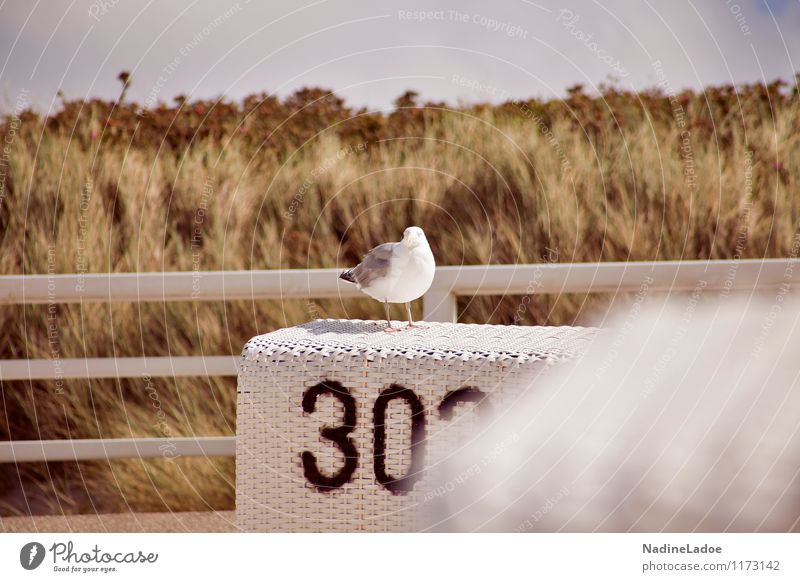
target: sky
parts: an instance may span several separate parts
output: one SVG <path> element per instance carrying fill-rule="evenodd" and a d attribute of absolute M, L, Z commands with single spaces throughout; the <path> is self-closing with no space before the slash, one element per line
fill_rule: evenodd
<path fill-rule="evenodd" d="M 91 96 L 116 98 L 120 92 L 119 71 L 132 71 L 129 98 L 150 106 L 177 96 L 238 99 L 258 91 L 285 96 L 306 85 L 332 89 L 352 105 L 384 110 L 407 89 L 417 90 L 422 99 L 450 103 L 560 97 L 568 87 L 581 83 L 590 91 L 610 81 L 624 88 L 640 89 L 660 84 L 669 91 L 783 78 L 791 82 L 800 65 L 800 0 L 559 0 L 527 0 L 442 2 L 437 0 L 388 2 L 209 0 L 0 0 L 0 103 L 5 111 L 24 101 L 45 112 L 58 107 L 58 90 L 68 98 Z"/>

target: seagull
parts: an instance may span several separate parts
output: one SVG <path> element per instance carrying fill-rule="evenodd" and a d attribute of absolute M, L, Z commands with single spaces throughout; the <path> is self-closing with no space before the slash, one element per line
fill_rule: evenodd
<path fill-rule="evenodd" d="M 372 249 L 357 266 L 342 273 L 339 278 L 355 284 L 359 289 L 372 298 L 384 303 L 387 323 L 386 333 L 398 331 L 391 323 L 389 303 L 405 303 L 408 317 L 409 327 L 423 327 L 413 323 L 411 312 L 411 302 L 422 296 L 431 286 L 435 271 L 435 260 L 423 230 L 415 225 L 405 229 L 401 242 L 384 243 Z"/>

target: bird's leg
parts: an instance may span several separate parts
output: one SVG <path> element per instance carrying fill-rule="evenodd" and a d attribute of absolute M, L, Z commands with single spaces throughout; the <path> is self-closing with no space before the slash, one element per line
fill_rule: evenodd
<path fill-rule="evenodd" d="M 390 333 L 398 331 L 397 329 L 392 327 L 391 323 L 390 314 L 390 309 L 388 300 L 384 301 L 385 306 L 386 318 L 387 322 L 387 326 L 384 331 Z"/>
<path fill-rule="evenodd" d="M 406 302 L 406 308 L 408 319 L 408 327 L 411 328 L 427 329 L 427 326 L 422 325 L 414 323 L 412 317 L 411 302 Z"/>

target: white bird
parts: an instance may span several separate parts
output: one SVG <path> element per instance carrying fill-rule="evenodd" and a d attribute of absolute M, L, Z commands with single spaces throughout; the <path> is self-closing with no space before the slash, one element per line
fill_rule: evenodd
<path fill-rule="evenodd" d="M 435 260 L 425 235 L 421 228 L 414 226 L 405 229 L 401 242 L 385 243 L 372 249 L 357 266 L 342 273 L 340 278 L 353 283 L 363 292 L 373 298 L 384 303 L 387 322 L 386 332 L 398 331 L 391 325 L 389 303 L 405 303 L 408 317 L 409 327 L 418 327 L 413 322 L 411 312 L 411 302 L 422 296 L 430 288 L 435 272 Z"/>

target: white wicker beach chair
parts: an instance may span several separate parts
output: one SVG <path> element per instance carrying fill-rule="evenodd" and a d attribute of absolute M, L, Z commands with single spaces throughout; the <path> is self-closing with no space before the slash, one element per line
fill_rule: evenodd
<path fill-rule="evenodd" d="M 529 327 L 429 323 L 427 329 L 408 329 L 392 334 L 383 333 L 384 322 L 349 320 L 319 320 L 255 337 L 245 346 L 238 385 L 236 498 L 238 527 L 247 531 L 412 531 L 427 503 L 441 493 L 426 485 L 427 470 L 460 443 L 476 437 L 473 419 L 510 406 L 553 364 L 580 354 L 597 334 L 595 328 Z"/>

